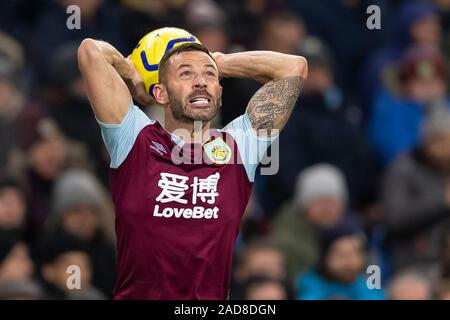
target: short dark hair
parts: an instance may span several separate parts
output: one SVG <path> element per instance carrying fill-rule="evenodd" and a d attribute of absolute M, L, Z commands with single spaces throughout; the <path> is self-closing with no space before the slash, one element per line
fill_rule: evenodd
<path fill-rule="evenodd" d="M 278 279 L 270 276 L 259 274 L 261 275 L 253 275 L 248 278 L 242 285 L 242 299 L 247 300 L 249 296 L 252 289 L 265 285 L 272 284 L 280 286 L 285 293 L 286 299 L 290 299 L 292 295 L 291 290 L 288 284 L 285 279 Z"/>
<path fill-rule="evenodd" d="M 259 238 L 257 239 L 253 239 L 248 242 L 241 250 L 238 254 L 237 258 L 235 261 L 237 267 L 241 267 L 245 265 L 248 261 L 248 257 L 255 252 L 262 251 L 275 251 L 281 254 L 284 262 L 285 257 L 283 253 L 278 246 L 273 243 L 272 239 L 266 238 Z"/>
<path fill-rule="evenodd" d="M 206 47 L 201 44 L 193 42 L 188 42 L 190 43 L 185 43 L 178 46 L 170 50 L 165 53 L 160 61 L 159 66 L 159 71 L 158 75 L 160 84 L 164 82 L 165 74 L 167 70 L 167 66 L 169 61 L 172 56 L 179 54 L 183 52 L 197 51 L 205 53 L 209 56 L 214 60 L 214 59 L 209 51 Z"/>

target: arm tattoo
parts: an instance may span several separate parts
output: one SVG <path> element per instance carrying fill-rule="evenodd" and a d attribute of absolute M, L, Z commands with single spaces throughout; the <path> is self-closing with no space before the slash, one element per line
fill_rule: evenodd
<path fill-rule="evenodd" d="M 304 83 L 304 79 L 299 76 L 293 76 L 278 80 L 273 80 L 267 83 L 257 91 L 250 101 L 247 108 L 247 112 L 253 128 L 257 131 L 263 129 L 270 135 L 272 129 L 282 129 L 286 123 L 290 115 Z"/>

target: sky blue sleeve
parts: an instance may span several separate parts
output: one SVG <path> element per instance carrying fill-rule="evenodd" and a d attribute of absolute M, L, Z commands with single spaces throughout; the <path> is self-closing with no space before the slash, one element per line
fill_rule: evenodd
<path fill-rule="evenodd" d="M 103 139 L 111 159 L 110 168 L 118 168 L 125 159 L 132 148 L 135 141 L 138 135 L 143 128 L 148 125 L 154 123 L 145 113 L 132 103 L 127 113 L 120 124 L 106 124 L 96 119 L 100 126 Z"/>
<path fill-rule="evenodd" d="M 252 128 L 250 120 L 247 113 L 244 113 L 224 127 L 222 131 L 231 134 L 236 142 L 240 155 L 248 177 L 251 182 L 254 182 L 256 170 L 266 151 L 271 144 L 278 136 L 268 137 L 258 137 Z"/>

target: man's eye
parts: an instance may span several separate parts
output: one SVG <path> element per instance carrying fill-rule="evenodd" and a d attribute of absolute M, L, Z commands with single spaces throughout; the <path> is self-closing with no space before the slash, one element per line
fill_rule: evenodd
<path fill-rule="evenodd" d="M 207 71 L 206 73 L 208 76 L 212 76 L 215 77 L 215 73 L 211 71 Z"/>
<path fill-rule="evenodd" d="M 191 75 L 191 72 L 189 71 L 184 71 L 180 73 L 180 76 L 187 76 Z"/>

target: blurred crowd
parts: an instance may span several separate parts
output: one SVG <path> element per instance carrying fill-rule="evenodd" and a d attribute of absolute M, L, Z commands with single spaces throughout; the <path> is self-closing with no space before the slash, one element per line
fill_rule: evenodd
<path fill-rule="evenodd" d="M 82 39 L 89 37 L 108 41 L 127 57 L 141 37 L 151 30 L 165 26 L 182 27 L 195 34 L 210 51 L 228 53 L 246 50 L 270 50 L 305 56 L 309 63 L 309 76 L 291 118 L 279 139 L 279 172 L 275 175 L 258 175 L 235 250 L 232 287 L 232 299 L 450 299 L 450 105 L 448 64 L 450 55 L 450 1 L 352 0 L 16 0 L 0 2 L 0 299 L 111 299 L 115 276 L 114 211 L 108 185 L 109 160 L 99 129 L 89 105 L 77 63 L 76 50 Z M 245 79 L 223 79 L 223 108 L 215 122 L 220 128 L 243 113 L 250 98 L 260 86 L 256 81 Z M 366 8 L 373 4 L 378 5 L 381 13 L 381 29 L 368 30 Z M 67 8 L 72 3 L 81 8 L 81 29 L 67 29 Z M 69 264 L 81 268 L 81 290 L 70 290 L 67 285 Z M 159 119 L 164 112 L 156 105 L 144 110 L 152 118 Z"/>

